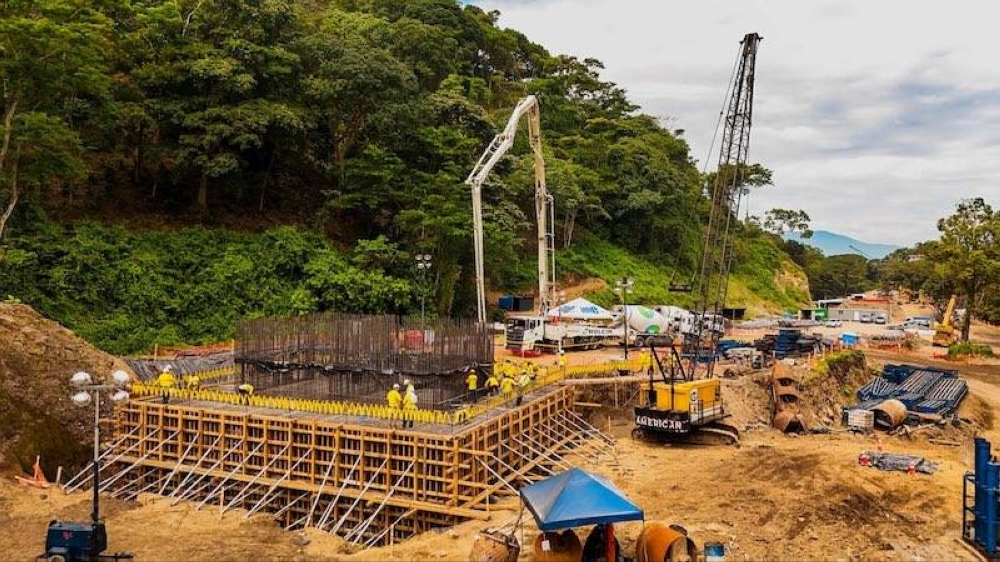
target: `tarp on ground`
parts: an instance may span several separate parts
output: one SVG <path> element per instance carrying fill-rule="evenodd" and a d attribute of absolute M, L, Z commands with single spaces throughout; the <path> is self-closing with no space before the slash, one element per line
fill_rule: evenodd
<path fill-rule="evenodd" d="M 543 531 L 551 531 L 588 525 L 643 520 L 644 516 L 642 509 L 629 500 L 623 493 L 607 480 L 576 467 L 520 489 L 521 499 L 535 517 L 539 529 Z"/>
<path fill-rule="evenodd" d="M 548 317 L 556 317 L 565 320 L 592 321 L 611 321 L 615 318 L 610 311 L 583 298 L 578 298 L 549 310 Z"/>

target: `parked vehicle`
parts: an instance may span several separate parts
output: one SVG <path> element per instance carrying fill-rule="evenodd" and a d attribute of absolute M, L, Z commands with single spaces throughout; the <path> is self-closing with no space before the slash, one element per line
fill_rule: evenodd
<path fill-rule="evenodd" d="M 874 322 L 877 324 L 886 324 L 888 319 L 888 318 L 886 313 L 878 313 L 875 315 Z"/>
<path fill-rule="evenodd" d="M 873 323 L 873 313 L 866 311 L 860 313 L 860 323 Z"/>

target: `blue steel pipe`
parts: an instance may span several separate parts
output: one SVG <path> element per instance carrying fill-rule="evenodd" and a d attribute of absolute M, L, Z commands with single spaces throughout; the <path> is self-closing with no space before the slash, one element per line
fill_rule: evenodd
<path fill-rule="evenodd" d="M 986 474 L 985 491 L 986 498 L 984 519 L 985 535 L 981 544 L 990 556 L 996 556 L 997 538 L 997 515 L 998 510 L 997 489 L 1000 484 L 1000 464 L 988 462 Z"/>
<path fill-rule="evenodd" d="M 978 437 L 974 439 L 975 461 L 975 477 L 974 527 L 974 533 L 976 542 L 985 547 L 983 543 L 986 533 L 987 522 L 985 510 L 986 504 L 986 477 L 991 454 L 991 447 L 990 442 L 983 438 Z"/>

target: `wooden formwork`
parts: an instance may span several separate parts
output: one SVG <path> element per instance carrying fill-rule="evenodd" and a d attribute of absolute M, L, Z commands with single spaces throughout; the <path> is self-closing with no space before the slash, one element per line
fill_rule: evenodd
<path fill-rule="evenodd" d="M 470 519 L 488 519 L 491 504 L 498 496 L 515 494 L 517 487 L 571 466 L 565 455 L 609 453 L 610 441 L 573 414 L 573 391 L 568 388 L 553 388 L 522 405 L 485 418 L 462 431 L 448 434 L 340 423 L 328 420 L 279 417 L 256 412 L 215 409 L 201 405 L 165 404 L 142 400 L 131 401 L 119 410 L 116 441 L 103 460 L 108 474 L 101 489 L 125 497 L 151 492 L 226 510 L 237 507 L 249 510 L 245 516 L 268 511 L 287 528 L 313 526 L 342 535 L 357 544 L 376 544 Z"/>

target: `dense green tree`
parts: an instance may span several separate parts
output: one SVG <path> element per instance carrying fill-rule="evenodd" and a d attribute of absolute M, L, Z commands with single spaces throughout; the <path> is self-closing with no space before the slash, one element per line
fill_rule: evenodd
<path fill-rule="evenodd" d="M 0 220 L 0 240 L 4 234 L 8 221 L 25 191 L 81 178 L 86 172 L 80 157 L 81 147 L 77 131 L 72 126 L 73 121 L 105 102 L 111 83 L 106 64 L 112 22 L 99 11 L 99 4 L 84 0 L 14 0 L 0 3 L 0 102 L 2 106 L 2 122 L 0 126 L 0 200 L 4 205 Z"/>
<path fill-rule="evenodd" d="M 561 273 L 606 276 L 609 271 L 584 263 L 610 248 L 647 261 L 664 276 L 687 277 L 695 267 L 709 206 L 705 186 L 682 133 L 639 111 L 620 86 L 604 79 L 600 60 L 552 54 L 516 30 L 498 28 L 498 14 L 453 0 L 147 0 L 104 3 L 75 0 L 11 0 L 0 4 L 0 59 L 4 140 L 0 163 L 0 235 L 10 231 L 0 290 L 27 301 L 113 350 L 138 350 L 149 342 L 201 341 L 226 336 L 236 318 L 247 315 L 301 313 L 333 307 L 357 311 L 412 311 L 417 298 L 412 254 L 431 254 L 429 309 L 438 314 L 470 315 L 475 305 L 471 266 L 471 202 L 463 179 L 523 95 L 536 94 L 542 106 L 542 136 L 554 209 Z M 491 288 L 525 292 L 534 284 L 536 251 L 531 153 L 525 134 L 520 133 L 510 153 L 497 165 L 484 190 L 487 273 Z M 797 299 L 775 288 L 772 271 L 786 264 L 776 242 L 761 231 L 742 229 L 736 270 L 776 303 Z M 745 187 L 770 184 L 770 171 L 757 164 L 731 173 Z M 79 222 L 89 216 L 147 233 Z M 228 227 L 255 235 L 186 226 L 194 224 Z M 288 223 L 311 230 L 273 228 Z"/>
<path fill-rule="evenodd" d="M 977 306 L 981 305 L 984 293 L 997 291 L 1000 286 L 1000 214 L 981 198 L 963 200 L 958 204 L 955 213 L 938 221 L 937 227 L 941 235 L 939 240 L 927 246 L 928 256 L 935 262 L 934 272 L 936 277 L 952 288 L 955 293 L 964 298 L 966 308 L 961 333 L 962 341 L 968 341 L 971 317 L 977 313 Z"/>
<path fill-rule="evenodd" d="M 810 238 L 812 235 L 812 231 L 809 226 L 811 220 L 808 214 L 802 210 L 792 210 L 777 208 L 767 211 L 762 225 L 764 229 L 777 235 L 782 236 L 787 233 L 799 232 L 803 238 Z"/>
<path fill-rule="evenodd" d="M 813 296 L 817 298 L 832 298 L 845 297 L 850 294 L 864 291 L 868 285 L 867 276 L 868 260 L 861 256 L 853 254 L 830 256 L 807 270 L 810 283 L 810 289 Z"/>

